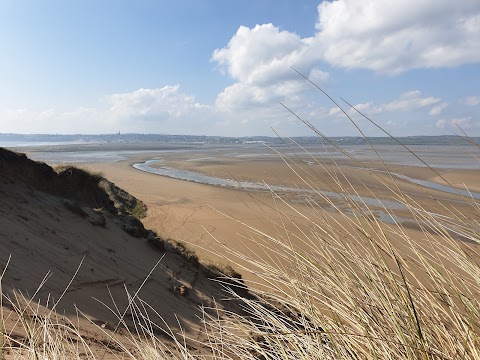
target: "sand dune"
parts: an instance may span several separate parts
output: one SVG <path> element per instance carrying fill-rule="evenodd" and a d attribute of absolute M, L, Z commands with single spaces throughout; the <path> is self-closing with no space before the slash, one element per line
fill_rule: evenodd
<path fill-rule="evenodd" d="M 111 163 L 91 163 L 83 165 L 92 170 L 102 172 L 106 177 L 144 201 L 150 210 L 143 224 L 166 237 L 184 241 L 196 246 L 196 251 L 203 260 L 217 262 L 228 262 L 223 256 L 224 251 L 220 245 L 246 252 L 263 253 L 254 244 L 242 245 L 242 238 L 249 231 L 240 221 L 261 229 L 269 234 L 283 233 L 284 229 L 278 227 L 279 211 L 300 222 L 297 210 L 306 214 L 311 212 L 311 203 L 306 205 L 295 194 L 281 193 L 287 203 L 277 200 L 268 192 L 233 189 L 178 180 L 147 173 L 134 169 L 131 165 L 155 157 L 155 155 L 131 155 L 128 160 Z M 285 160 L 265 149 L 265 157 L 240 156 L 230 157 L 228 149 L 223 153 L 215 150 L 205 151 L 170 153 L 161 156 L 162 165 L 198 172 L 203 174 L 242 181 L 264 182 L 268 184 L 342 192 L 361 195 L 363 199 L 374 196 L 388 200 L 399 200 L 395 195 L 396 186 L 400 186 L 405 193 L 415 198 L 418 204 L 440 213 L 444 210 L 439 202 L 449 202 L 462 211 L 469 211 L 470 205 L 456 195 L 429 189 L 386 174 L 358 168 L 358 164 L 343 160 L 332 161 L 327 159 L 312 165 L 293 157 Z M 416 178 L 433 181 L 438 175 L 424 167 L 389 165 L 390 170 Z M 465 178 L 470 189 L 475 187 L 478 170 L 459 170 L 451 171 L 441 169 L 437 171 L 447 178 L 451 174 L 459 178 L 471 174 Z M 327 202 L 310 194 L 319 204 L 315 211 L 319 214 L 325 210 L 338 221 L 343 222 L 342 216 L 337 216 Z M 413 220 L 403 225 L 413 230 L 418 228 L 407 208 L 395 211 L 399 218 Z M 348 210 L 348 205 L 336 198 L 336 207 Z M 377 206 L 371 209 L 379 214 L 385 211 Z M 373 163 L 370 167 L 381 169 L 381 165 Z M 332 174 L 337 174 L 338 184 L 333 181 Z M 244 154 L 250 154 L 248 148 Z"/>
<path fill-rule="evenodd" d="M 160 176 L 134 169 L 131 165 L 160 155 L 132 152 L 125 160 L 114 162 L 92 162 L 81 165 L 92 172 L 101 172 L 105 178 L 126 190 L 148 206 L 147 216 L 142 221 L 146 228 L 155 230 L 162 238 L 183 241 L 193 248 L 203 263 L 226 265 L 232 260 L 249 285 L 262 289 L 267 284 L 252 265 L 257 260 L 295 276 L 295 252 L 323 257 L 323 246 L 330 250 L 329 240 L 347 250 L 322 260 L 342 265 L 343 255 L 356 256 L 363 263 L 363 255 L 368 255 L 371 234 L 386 241 L 383 252 L 391 245 L 409 268 L 408 280 L 433 294 L 437 291 L 430 283 L 429 275 L 416 257 L 452 247 L 475 258 L 478 248 L 468 237 L 470 227 L 460 228 L 461 232 L 449 231 L 451 224 L 441 225 L 442 215 L 461 214 L 460 226 L 467 225 L 474 229 L 479 220 L 475 202 L 454 194 L 417 185 L 401 177 L 391 176 L 375 163 L 364 169 L 347 160 L 325 160 L 320 163 L 285 160 L 280 157 L 258 158 L 254 161 L 242 155 L 229 160 L 229 153 L 221 154 L 196 149 L 192 152 L 161 153 L 162 163 L 172 167 L 225 178 L 318 189 L 319 193 L 286 192 L 252 191 L 207 185 Z M 45 305 L 48 299 L 57 299 L 84 257 L 83 265 L 56 310 L 70 318 L 76 318 L 75 303 L 93 322 L 113 328 L 117 317 L 93 297 L 111 306 L 113 297 L 121 310 L 127 306 L 124 285 L 133 294 L 161 256 L 166 255 L 138 295 L 150 305 L 178 332 L 175 314 L 191 339 L 190 350 L 197 354 L 207 350 L 196 342 L 205 340 L 205 334 L 199 329 L 198 308 L 224 296 L 221 287 L 207 279 L 213 275 L 185 251 L 154 240 L 153 235 L 128 216 L 120 215 L 112 200 L 84 171 L 67 169 L 58 175 L 49 167 L 3 151 L 4 158 L 0 161 L 0 192 L 5 199 L 0 205 L 0 245 L 9 251 L 0 253 L 0 261 L 6 263 L 9 253 L 12 257 L 3 282 L 10 296 L 13 288 L 33 293 L 45 274 L 52 270 L 52 275 L 35 298 Z M 468 184 L 475 186 L 475 175 L 479 171 L 438 169 L 435 173 L 423 167 L 389 165 L 391 171 L 421 180 L 454 182 L 465 174 Z M 447 255 L 445 269 L 467 279 L 472 275 Z M 101 344 L 104 335 L 83 319 L 80 324 L 85 334 Z M 417 208 L 424 207 L 424 223 L 413 218 L 416 210 L 396 206 L 406 199 Z M 386 259 L 386 267 L 399 276 L 394 257 Z M 400 219 L 398 224 L 389 223 L 383 216 L 391 211 Z M 343 197 L 321 197 L 322 191 L 343 193 Z M 385 202 L 369 205 L 361 203 L 376 196 Z M 240 312 L 234 303 L 220 304 Z M 432 216 L 439 220 L 429 227 Z M 419 247 L 411 247 L 410 239 Z"/>
<path fill-rule="evenodd" d="M 15 291 L 21 291 L 26 297 L 34 295 L 34 301 L 43 306 L 51 307 L 58 299 L 65 288 L 66 292 L 56 307 L 57 312 L 76 322 L 79 308 L 91 321 L 114 328 L 119 320 L 104 304 L 122 311 L 128 306 L 128 300 L 125 289 L 134 294 L 157 262 L 161 260 L 140 291 L 138 296 L 152 306 L 175 331 L 179 329 L 178 320 L 190 338 L 198 339 L 200 305 L 213 306 L 213 298 L 219 300 L 225 296 L 221 286 L 209 279 L 213 273 L 199 265 L 195 258 L 188 258 L 172 245 L 167 244 L 165 249 L 154 248 L 144 237 L 132 237 L 132 227 L 139 226 L 128 222 L 129 217 L 117 215 L 110 202 L 106 203 L 104 191 L 97 184 L 77 181 L 78 174 L 65 173 L 61 179 L 49 166 L 36 163 L 0 148 L 0 248 L 0 263 L 2 268 L 10 261 L 2 282 L 4 294 L 13 298 Z M 85 319 L 80 319 L 81 328 L 92 338 L 99 342 L 105 340 L 105 336 Z M 12 317 L 6 327 L 14 335 L 21 337 Z M 81 191 L 90 194 L 79 199 L 72 195 Z M 152 320 L 159 325 L 163 322 L 152 314 Z M 72 283 L 68 285 L 80 265 L 79 270 Z M 191 344 L 201 352 L 199 344 Z M 37 290 L 45 277 L 45 283 Z"/>

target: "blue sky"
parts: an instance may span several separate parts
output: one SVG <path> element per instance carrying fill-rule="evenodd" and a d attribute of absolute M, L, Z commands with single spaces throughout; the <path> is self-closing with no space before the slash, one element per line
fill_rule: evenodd
<path fill-rule="evenodd" d="M 307 128 L 280 105 L 284 104 L 329 136 L 358 135 L 355 129 L 335 105 L 290 68 L 295 67 L 339 101 L 343 97 L 394 135 L 430 135 L 459 133 L 458 125 L 471 136 L 480 136 L 480 2 L 476 0 L 459 0 L 455 2 L 440 0 L 338 0 L 333 2 L 301 0 L 234 0 L 118 1 L 2 0 L 0 4 L 0 132 L 35 133 L 100 133 L 125 132 L 240 136 L 245 135 L 274 135 L 272 128 L 285 136 L 312 135 Z M 382 134 L 345 106 L 346 110 L 369 136 Z"/>

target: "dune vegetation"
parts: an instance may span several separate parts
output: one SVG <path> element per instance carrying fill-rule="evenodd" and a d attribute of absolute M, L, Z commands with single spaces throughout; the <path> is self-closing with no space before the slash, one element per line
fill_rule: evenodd
<path fill-rule="evenodd" d="M 88 342 L 76 329 L 76 323 L 66 321 L 54 311 L 40 313 L 34 302 L 35 296 L 2 297 L 4 311 L 0 317 L 0 358 L 45 359 L 106 358 L 112 345 L 123 350 L 123 358 L 150 359 L 174 358 L 253 359 L 480 359 L 480 211 L 478 200 L 461 194 L 464 206 L 461 212 L 453 202 L 431 199 L 436 206 L 426 207 L 404 192 L 391 175 L 389 181 L 372 171 L 383 191 L 390 193 L 390 198 L 402 204 L 415 222 L 415 227 L 406 227 L 392 215 L 393 224 L 386 224 L 378 220 L 366 202 L 352 200 L 351 193 L 360 196 L 361 190 L 349 186 L 349 175 L 336 166 L 323 168 L 330 174 L 329 181 L 337 187 L 340 200 L 334 202 L 317 188 L 314 172 L 299 165 L 296 159 L 279 154 L 304 186 L 312 190 L 311 196 L 305 198 L 301 209 L 272 191 L 272 197 L 295 212 L 297 217 L 293 219 L 279 211 L 277 219 L 267 219 L 276 225 L 278 232 L 270 234 L 245 222 L 245 242 L 254 241 L 265 249 L 265 254 L 243 254 L 224 248 L 224 254 L 237 270 L 254 273 L 259 283 L 248 283 L 248 293 L 238 276 L 229 272 L 215 281 L 225 284 L 226 296 L 241 304 L 244 312 L 240 313 L 213 306 L 203 307 L 205 345 L 210 351 L 201 354 L 191 351 L 181 330 L 165 334 L 173 341 L 167 343 L 153 331 L 156 326 L 150 318 L 151 306 L 134 294 L 129 294 L 128 310 L 133 314 L 133 325 L 124 323 L 121 310 L 117 321 L 132 331 L 127 342 L 117 340 L 114 329 L 99 328 L 110 337 L 103 353 L 91 350 Z M 6 318 L 14 316 L 29 340 L 20 343 L 2 328 Z M 315 204 L 320 198 L 337 211 L 324 212 Z M 390 174 L 390 170 L 378 154 L 383 173 Z M 368 169 L 369 165 L 351 157 L 358 166 Z M 311 160 L 321 167 L 325 165 L 311 153 Z M 136 204 L 131 204 L 132 212 L 145 212 Z M 372 197 L 376 197 L 376 188 L 364 189 Z M 307 123 L 319 137 L 324 135 Z M 392 213 L 386 206 L 383 212 Z"/>

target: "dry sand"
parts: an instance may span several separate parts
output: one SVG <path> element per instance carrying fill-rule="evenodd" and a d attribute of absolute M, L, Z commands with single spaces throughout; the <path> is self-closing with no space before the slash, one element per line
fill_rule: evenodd
<path fill-rule="evenodd" d="M 99 162 L 80 165 L 88 169 L 100 172 L 108 179 L 146 203 L 149 210 L 143 224 L 165 238 L 170 238 L 187 243 L 194 248 L 203 263 L 226 265 L 232 261 L 250 285 L 259 279 L 248 270 L 248 262 L 232 253 L 241 253 L 283 266 L 282 259 L 276 256 L 275 244 L 266 246 L 264 240 L 271 236 L 283 242 L 305 238 L 301 231 L 313 231 L 311 219 L 317 219 L 328 226 L 343 227 L 339 233 L 348 241 L 348 232 L 356 231 L 354 224 L 336 211 L 317 195 L 310 196 L 319 206 L 299 202 L 298 194 L 283 193 L 278 197 L 266 191 L 248 191 L 201 184 L 159 176 L 134 169 L 131 165 L 160 155 L 165 165 L 214 176 L 286 186 L 312 187 L 328 191 L 344 190 L 353 195 L 353 188 L 362 196 L 375 196 L 392 201 L 392 193 L 389 189 L 399 186 L 420 205 L 439 213 L 447 213 L 452 206 L 478 221 L 478 213 L 465 198 L 415 185 L 381 172 L 373 172 L 358 168 L 358 164 L 343 160 L 335 163 L 329 159 L 318 163 L 305 159 L 285 159 L 271 153 L 264 157 L 230 156 L 228 147 L 213 151 L 188 150 L 159 155 L 145 154 L 129 154 L 127 160 L 111 163 Z M 3 201 L 0 207 L 1 243 L 13 256 L 5 281 L 21 289 L 34 289 L 49 270 L 55 272 L 42 291 L 43 295 L 51 292 L 56 298 L 66 285 L 83 256 L 87 254 L 78 276 L 64 298 L 62 311 L 71 316 L 75 315 L 74 303 L 89 311 L 88 316 L 93 320 L 115 324 L 115 319 L 104 306 L 91 298 L 95 297 L 112 304 L 105 286 L 110 286 L 114 298 L 125 307 L 123 284 L 135 289 L 162 254 L 145 243 L 128 235 L 108 218 L 106 227 L 95 227 L 77 215 L 66 210 L 58 198 L 7 181 L 2 186 L 3 194 L 8 194 L 8 201 Z M 218 289 L 209 285 L 205 278 L 198 276 L 198 271 L 171 254 L 161 261 L 161 271 L 156 272 L 141 294 L 142 298 L 162 313 L 168 323 L 175 327 L 177 313 L 188 335 L 201 341 L 198 329 L 198 304 L 210 302 L 211 296 L 220 296 Z M 415 178 L 441 182 L 446 180 L 454 185 L 463 182 L 473 190 L 477 189 L 478 170 L 439 170 L 435 173 L 421 167 L 391 165 L 390 170 Z M 411 215 L 406 209 L 396 211 L 397 215 L 406 220 L 404 229 L 413 238 L 423 239 L 423 234 L 413 223 L 407 222 Z M 188 300 L 171 291 L 175 285 L 185 285 L 193 290 Z M 99 332 L 83 324 L 86 330 L 94 338 L 102 338 Z M 344 211 L 348 206 L 336 200 L 333 205 Z M 397 234 L 392 237 L 402 249 L 401 236 Z M 0 259 L 5 264 L 8 255 L 4 251 Z M 374 168 L 381 169 L 381 165 L 371 163 Z M 309 246 L 299 241 L 297 247 Z M 383 224 L 386 230 L 393 225 Z M 263 234 L 252 230 L 259 229 Z"/>
<path fill-rule="evenodd" d="M 155 309 L 161 318 L 149 310 L 150 320 L 161 327 L 155 329 L 155 334 L 167 341 L 160 328 L 165 329 L 164 320 L 175 334 L 180 334 L 180 326 L 189 338 L 188 344 L 195 353 L 202 353 L 202 343 L 205 338 L 202 330 L 200 305 L 213 307 L 215 298 L 217 304 L 237 311 L 238 307 L 231 302 L 225 303 L 220 300 L 225 297 L 222 286 L 209 280 L 213 274 L 172 250 L 155 248 L 143 238 L 134 237 L 125 231 L 122 218 L 104 209 L 84 203 L 78 204 L 67 195 L 53 187 L 64 179 L 70 185 L 69 178 L 51 176 L 54 172 L 47 165 L 34 163 L 0 149 L 0 256 L 0 274 L 8 263 L 4 276 L 1 280 L 2 294 L 11 299 L 13 304 L 23 304 L 14 297 L 25 298 L 27 303 L 32 299 L 31 307 L 24 312 L 24 317 L 40 326 L 44 315 L 61 299 L 56 308 L 55 322 L 66 324 L 69 320 L 80 327 L 80 332 L 92 350 L 104 352 L 106 345 L 111 344 L 105 359 L 118 358 L 118 347 L 112 344 L 104 330 L 114 330 L 129 302 L 127 290 L 132 297 L 147 278 L 137 296 Z M 25 334 L 10 303 L 3 298 L 2 316 L 8 337 L 19 343 L 25 340 Z M 133 352 L 134 346 L 128 339 L 127 331 L 121 327 L 118 332 L 119 339 Z M 127 311 L 124 319 L 128 325 L 132 323 L 132 311 Z M 86 184 L 80 189 L 68 188 L 67 194 L 74 194 L 86 188 Z M 72 172 L 67 172 L 65 176 L 77 176 Z"/>
<path fill-rule="evenodd" d="M 267 235 L 285 239 L 289 237 L 289 231 L 301 237 L 296 224 L 312 224 L 301 217 L 331 218 L 346 227 L 352 226 L 323 200 L 313 196 L 320 206 L 313 207 L 299 202 L 295 195 L 287 193 L 281 194 L 284 202 L 267 192 L 238 190 L 174 179 L 143 172 L 133 168 L 132 164 L 151 159 L 148 155 L 139 155 L 122 162 L 87 164 L 87 168 L 100 172 L 107 178 L 145 202 L 149 208 L 148 215 L 144 222 L 145 226 L 154 230 L 161 236 L 186 242 L 192 246 L 203 261 L 224 264 L 229 263 L 230 251 L 236 251 L 265 258 L 272 255 L 265 253 L 263 246 L 256 241 L 249 240 L 252 232 L 249 227 L 260 229 Z M 264 182 L 271 185 L 297 186 L 303 188 L 312 187 L 328 191 L 338 191 L 343 188 L 347 193 L 354 194 L 353 189 L 361 196 L 375 196 L 392 201 L 392 190 L 399 186 L 421 206 L 439 213 L 449 213 L 443 206 L 453 206 L 459 211 L 475 213 L 469 201 L 457 195 L 429 189 L 386 174 L 358 168 L 358 164 L 343 160 L 336 161 L 326 160 L 317 163 L 312 158 L 282 157 L 265 148 L 265 157 L 252 158 L 246 150 L 245 156 L 231 156 L 228 150 L 213 152 L 194 152 L 173 153 L 161 157 L 162 165 L 199 172 L 203 174 L 242 181 Z M 423 167 L 389 165 L 390 170 L 419 179 L 434 181 L 439 179 L 439 174 L 456 186 L 461 178 L 473 191 L 478 188 L 478 170 L 452 170 L 438 169 L 437 173 Z M 411 213 L 406 209 L 394 211 L 402 219 L 412 219 Z M 412 231 L 418 231 L 414 221 L 403 224 Z M 256 279 L 249 272 L 236 267 L 248 279 Z M 372 168 L 383 169 L 379 164 L 371 163 Z M 349 206 L 338 203 L 339 208 L 344 210 Z M 372 207 L 376 211 L 381 211 L 379 207 Z M 242 260 L 236 259 L 242 266 Z"/>

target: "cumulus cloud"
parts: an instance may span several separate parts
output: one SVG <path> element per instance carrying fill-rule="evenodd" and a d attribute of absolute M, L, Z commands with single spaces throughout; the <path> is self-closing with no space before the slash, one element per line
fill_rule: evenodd
<path fill-rule="evenodd" d="M 206 109 L 207 105 L 201 105 L 196 101 L 194 96 L 182 93 L 178 84 L 173 86 L 166 86 L 162 88 L 150 89 L 140 89 L 132 92 L 109 95 L 105 98 L 109 107 L 108 109 L 109 115 L 117 119 L 124 119 L 160 122 L 181 118 L 192 113 Z"/>
<path fill-rule="evenodd" d="M 250 106 L 278 104 L 286 99 L 291 103 L 297 101 L 299 96 L 310 87 L 292 68 L 296 69 L 315 81 L 322 83 L 329 79 L 329 74 L 317 66 L 317 58 L 310 55 L 312 38 L 301 38 L 296 34 L 280 29 L 271 24 L 263 24 L 250 28 L 241 26 L 225 47 L 214 51 L 210 60 L 217 63 L 220 69 L 236 82 L 218 95 L 216 105 L 223 110 L 230 109 L 235 111 Z"/>
<path fill-rule="evenodd" d="M 329 110 L 329 115 L 332 116 L 339 116 L 343 115 L 343 113 L 340 108 L 336 107 L 334 107 Z"/>
<path fill-rule="evenodd" d="M 268 126 L 280 127 L 284 125 L 293 129 L 292 116 L 278 104 L 285 103 L 308 120 L 317 119 L 342 118 L 338 108 L 324 109 L 318 102 L 307 97 L 312 86 L 291 69 L 296 69 L 321 86 L 329 83 L 331 75 L 327 70 L 333 67 L 353 69 L 357 68 L 395 75 L 411 69 L 449 67 L 480 61 L 480 2 L 476 0 L 458 0 L 454 2 L 443 0 L 337 0 L 321 2 L 318 6 L 318 20 L 311 28 L 315 30 L 311 37 L 304 37 L 270 24 L 263 24 L 252 27 L 240 26 L 226 45 L 213 51 L 211 59 L 220 71 L 232 79 L 232 83 L 220 92 L 212 105 L 200 104 L 193 95 L 183 92 L 178 84 L 152 89 L 141 89 L 131 92 L 114 94 L 104 97 L 101 106 L 94 108 L 79 108 L 70 112 L 57 112 L 51 109 L 36 110 L 17 109 L 0 112 L 3 132 L 14 128 L 22 132 L 47 131 L 51 132 L 82 131 L 89 126 L 96 132 L 124 131 L 166 133 L 203 133 L 233 135 L 271 133 Z M 416 89 L 402 94 L 392 101 L 379 104 L 365 101 L 354 106 L 367 115 L 390 113 L 405 116 L 405 112 L 420 110 L 432 116 L 443 114 L 448 105 L 439 98 L 425 95 Z M 435 122 L 439 128 L 460 124 L 474 127 L 472 117 L 447 118 Z M 480 96 L 470 96 L 462 101 L 464 105 L 475 106 L 480 105 Z M 400 119 L 385 119 L 384 125 L 400 126 Z M 348 109 L 350 114 L 355 115 L 355 111 Z"/>
<path fill-rule="evenodd" d="M 323 1 L 318 7 L 319 15 L 316 27 L 317 33 L 312 44 L 321 52 L 321 58 L 335 66 L 350 68 L 364 68 L 393 74 L 416 68 L 450 67 L 480 61 L 480 3 L 476 0 L 459 0 L 454 3 L 446 0 L 404 0 L 400 1 L 378 0 L 338 0 L 333 2 Z"/>
<path fill-rule="evenodd" d="M 31 109 L 23 108 L 0 111 L 3 132 L 40 133 L 108 133 L 115 132 L 119 130 L 123 132 L 170 133 L 200 133 L 205 124 L 213 124 L 216 114 L 209 106 L 198 103 L 193 96 L 182 92 L 179 85 L 150 89 L 141 89 L 131 92 L 108 95 L 101 99 L 101 104 L 96 107 L 81 107 L 68 111 L 57 111 L 53 109 Z"/>
<path fill-rule="evenodd" d="M 440 103 L 439 104 L 432 107 L 429 112 L 429 115 L 433 116 L 438 115 L 440 115 L 447 106 L 448 108 L 448 103 L 444 102 Z"/>
<path fill-rule="evenodd" d="M 435 105 L 430 109 L 429 114 L 435 113 L 440 114 L 447 105 L 446 103 L 440 103 L 441 99 L 430 96 L 424 96 L 421 91 L 417 90 L 404 92 L 396 99 L 386 103 L 376 105 L 372 102 L 361 103 L 353 105 L 354 109 L 348 109 L 349 115 L 356 115 L 358 114 L 357 110 L 367 115 L 379 114 L 387 112 L 410 111 L 423 108 L 427 108 L 433 105 Z M 338 107 L 335 107 L 330 109 L 329 115 L 340 116 L 343 114 Z"/>
<path fill-rule="evenodd" d="M 473 121 L 473 119 L 470 115 L 465 117 L 446 119 L 441 119 L 436 122 L 436 126 L 439 128 L 443 129 L 448 128 L 457 128 L 459 127 L 463 129 L 467 129 L 478 128 L 480 124 Z"/>
<path fill-rule="evenodd" d="M 470 96 L 466 98 L 465 98 L 463 102 L 466 105 L 471 106 L 475 106 L 480 105 L 480 96 Z"/>
<path fill-rule="evenodd" d="M 271 24 L 256 25 L 253 29 L 244 26 L 240 26 L 237 32 L 230 40 L 227 46 L 221 49 L 217 49 L 213 52 L 212 60 L 217 62 L 232 78 L 240 82 L 248 84 L 267 85 L 273 82 L 278 82 L 279 77 L 285 79 L 291 79 L 293 76 L 292 72 L 288 67 L 293 64 L 298 56 L 307 45 L 298 35 L 285 31 L 281 31 L 276 27 Z"/>
<path fill-rule="evenodd" d="M 288 67 L 294 66 L 307 75 L 313 75 L 320 70 L 320 62 L 327 62 L 336 67 L 355 68 L 364 68 L 387 73 L 396 73 L 415 68 L 450 67 L 480 61 L 480 10 L 480 3 L 476 0 L 458 0 L 453 7 L 452 1 L 442 0 L 406 0 L 394 2 L 387 0 L 339 0 L 321 2 L 318 7 L 318 20 L 315 26 L 316 32 L 313 37 L 302 38 L 296 34 L 279 28 L 271 24 L 256 25 L 253 29 L 241 25 L 226 47 L 214 51 L 211 58 L 227 74 L 236 81 L 244 84 L 269 85 L 284 80 L 295 79 L 295 75 Z"/>
<path fill-rule="evenodd" d="M 440 99 L 433 97 L 424 97 L 419 90 L 412 91 L 406 92 L 400 95 L 399 99 L 395 100 L 384 105 L 380 106 L 380 111 L 395 111 L 400 110 L 404 111 L 416 109 L 425 107 L 433 105 L 439 103 Z"/>
<path fill-rule="evenodd" d="M 215 123 L 216 113 L 212 106 L 199 103 L 193 95 L 183 92 L 178 84 L 150 89 L 143 88 L 131 92 L 114 94 L 107 96 L 103 99 L 105 104 L 105 119 L 124 131 L 158 133 L 175 133 L 186 134 L 215 132 L 211 125 Z"/>
<path fill-rule="evenodd" d="M 240 26 L 227 45 L 214 51 L 211 58 L 221 72 L 229 76 L 234 81 L 217 96 L 215 106 L 217 110 L 238 114 L 251 108 L 277 107 L 280 101 L 301 108 L 305 100 L 305 92 L 312 87 L 293 71 L 292 67 L 322 86 L 331 79 L 326 65 L 343 68 L 361 68 L 394 75 L 411 69 L 449 67 L 480 61 L 480 3 L 476 0 L 459 0 L 453 5 L 451 1 L 407 0 L 393 2 L 389 0 L 338 0 L 321 2 L 318 6 L 318 17 L 313 36 L 307 38 L 267 23 L 252 28 Z M 429 115 L 440 115 L 447 106 L 434 97 L 424 97 L 417 91 L 404 94 L 395 101 L 378 106 L 366 104 L 364 110 L 371 114 L 392 111 L 402 111 L 431 107 Z"/>
<path fill-rule="evenodd" d="M 229 108 L 223 109 L 219 107 L 199 103 L 193 95 L 183 92 L 178 84 L 159 88 L 147 89 L 143 88 L 131 92 L 112 94 L 101 98 L 98 107 L 81 107 L 68 111 L 60 111 L 52 109 L 37 109 L 21 108 L 0 110 L 0 122 L 3 132 L 30 133 L 105 133 L 120 132 L 183 134 L 201 134 L 235 136 L 258 134 L 272 134 L 270 126 L 275 125 L 279 128 L 288 122 L 288 113 L 278 105 L 275 109 L 265 108 L 251 108 L 236 112 Z"/>

